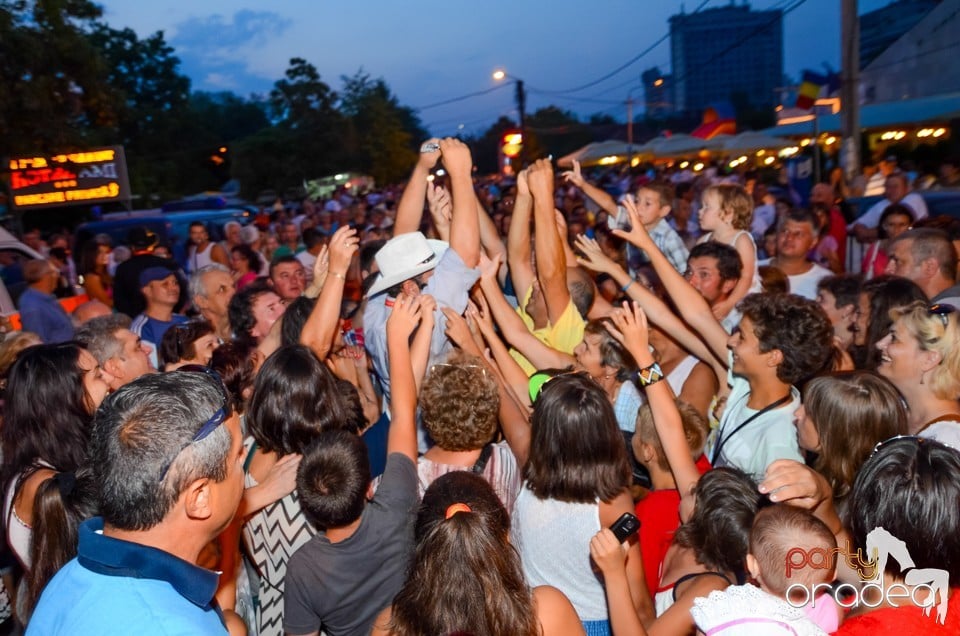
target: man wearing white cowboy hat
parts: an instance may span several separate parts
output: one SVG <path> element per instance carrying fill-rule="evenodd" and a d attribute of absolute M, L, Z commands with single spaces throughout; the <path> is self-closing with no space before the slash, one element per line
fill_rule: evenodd
<path fill-rule="evenodd" d="M 396 296 L 428 294 L 436 300 L 438 308 L 449 307 L 460 314 L 466 309 L 469 291 L 479 277 L 480 237 L 476 202 L 472 181 L 472 162 L 469 148 L 458 140 L 450 138 L 441 140 L 432 140 L 426 144 L 399 203 L 395 228 L 397 234 L 374 255 L 380 272 L 367 294 L 368 298 L 363 320 L 366 345 L 383 388 L 385 403 L 389 397 L 389 382 L 385 324 Z M 417 230 L 422 214 L 428 174 L 441 156 L 451 184 L 453 203 L 449 245 L 441 241 L 430 240 Z M 452 347 L 444 332 L 446 320 L 441 311 L 435 311 L 432 330 L 428 365 L 443 359 Z"/>

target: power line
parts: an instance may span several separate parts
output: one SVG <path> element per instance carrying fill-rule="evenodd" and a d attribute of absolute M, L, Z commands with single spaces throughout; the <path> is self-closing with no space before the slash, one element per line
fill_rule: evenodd
<path fill-rule="evenodd" d="M 577 92 L 596 85 L 618 74 L 638 61 L 670 37 L 670 32 L 668 31 L 651 45 L 629 60 L 612 71 L 593 81 L 574 88 L 559 90 L 539 90 L 539 92 L 546 94 L 560 94 Z M 693 14 L 697 13 L 712 0 L 703 0 L 693 12 Z"/>
<path fill-rule="evenodd" d="M 465 100 L 474 97 L 485 95 L 501 89 L 512 84 L 504 83 L 482 91 L 477 91 L 457 97 L 418 107 L 414 107 L 413 110 L 417 111 L 421 111 Z"/>

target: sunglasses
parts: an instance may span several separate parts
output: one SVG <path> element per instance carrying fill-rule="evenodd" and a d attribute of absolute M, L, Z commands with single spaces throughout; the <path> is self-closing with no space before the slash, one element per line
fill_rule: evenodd
<path fill-rule="evenodd" d="M 876 444 L 869 457 L 871 458 L 884 447 L 896 442 L 903 440 L 915 440 L 918 445 L 922 444 L 925 438 L 914 435 L 898 435 L 881 441 Z"/>
<path fill-rule="evenodd" d="M 204 422 L 187 443 L 183 445 L 163 467 L 160 476 L 160 482 L 164 481 L 172 465 L 186 448 L 207 438 L 225 422 L 231 416 L 231 411 L 222 379 L 215 370 L 200 365 L 186 365 L 174 371 L 177 373 L 181 372 L 194 373 L 202 373 L 216 379 L 223 401 L 221 406 Z"/>
<path fill-rule="evenodd" d="M 945 329 L 949 323 L 949 315 L 957 311 L 956 307 L 950 304 L 942 303 L 936 303 L 928 307 L 928 314 L 938 316 Z"/>

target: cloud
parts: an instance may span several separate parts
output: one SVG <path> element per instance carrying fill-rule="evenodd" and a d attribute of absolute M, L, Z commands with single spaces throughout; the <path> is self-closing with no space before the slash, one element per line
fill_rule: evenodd
<path fill-rule="evenodd" d="M 252 65 L 259 49 L 286 33 L 294 24 L 292 20 L 274 12 L 242 9 L 227 17 L 217 14 L 201 17 L 192 17 L 175 25 L 170 40 L 181 60 L 183 69 L 187 75 L 194 78 L 194 88 L 201 90 L 236 90 L 240 92 L 261 91 L 268 88 L 276 78 L 267 76 Z"/>

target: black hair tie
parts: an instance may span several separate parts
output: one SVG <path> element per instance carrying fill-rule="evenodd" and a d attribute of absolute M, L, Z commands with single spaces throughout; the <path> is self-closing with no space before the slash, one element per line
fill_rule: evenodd
<path fill-rule="evenodd" d="M 55 474 L 53 478 L 57 484 L 62 499 L 67 499 L 73 491 L 76 485 L 76 475 L 72 472 L 62 472 Z"/>

